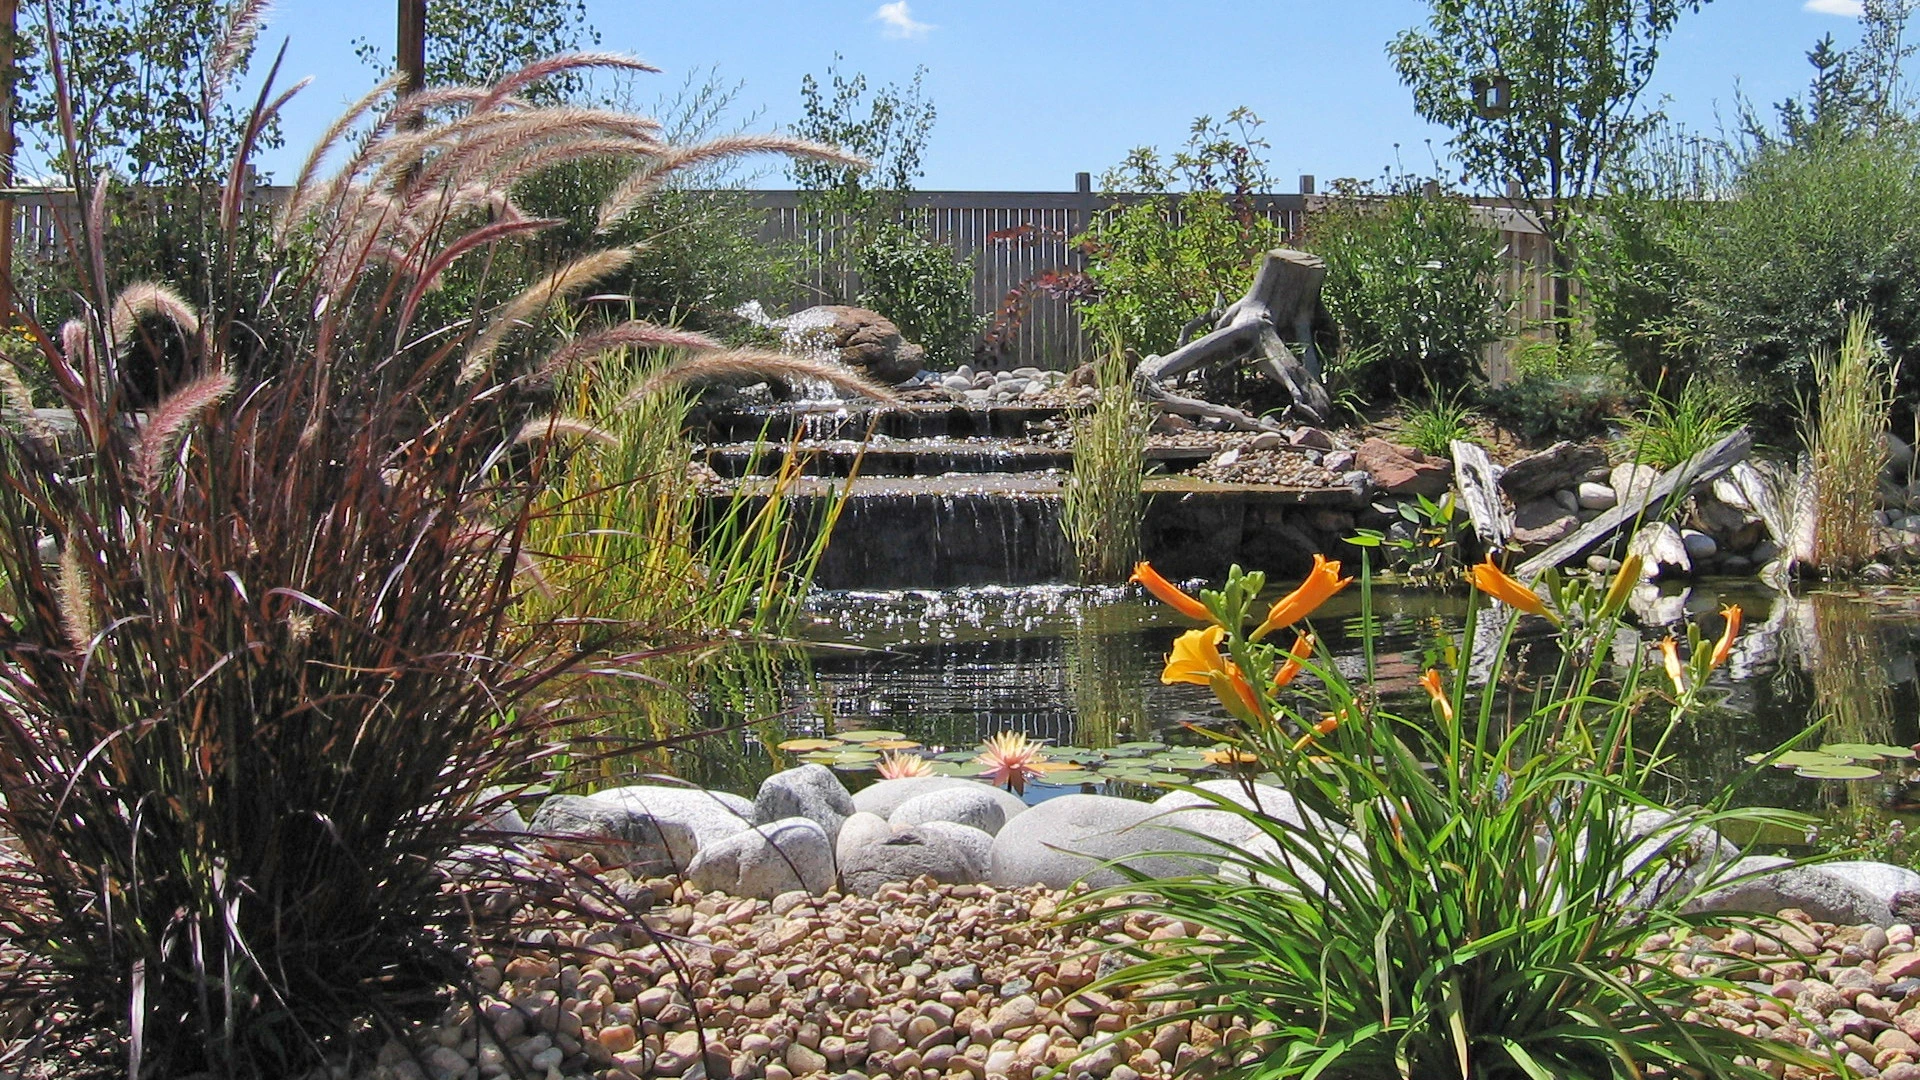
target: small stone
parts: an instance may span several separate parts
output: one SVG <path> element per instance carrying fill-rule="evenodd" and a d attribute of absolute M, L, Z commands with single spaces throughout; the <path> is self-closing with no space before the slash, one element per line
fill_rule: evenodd
<path fill-rule="evenodd" d="M 637 1034 L 632 1025 L 620 1024 L 601 1029 L 597 1037 L 600 1044 L 610 1052 L 621 1053 L 632 1049 L 637 1043 Z"/>
<path fill-rule="evenodd" d="M 1610 509 L 1618 503 L 1617 494 L 1613 488 L 1605 484 L 1589 482 L 1582 482 L 1575 491 L 1575 500 L 1579 509 L 1600 511 Z"/>
<path fill-rule="evenodd" d="M 784 1056 L 785 1065 L 797 1075 L 804 1075 L 825 1070 L 828 1063 L 824 1055 L 799 1043 L 795 1043 L 788 1048 Z"/>

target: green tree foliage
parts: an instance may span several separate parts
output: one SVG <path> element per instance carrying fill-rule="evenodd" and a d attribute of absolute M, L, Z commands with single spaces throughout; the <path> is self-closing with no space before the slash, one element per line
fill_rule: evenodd
<path fill-rule="evenodd" d="M 246 9 L 216 0 L 61 0 L 51 6 L 25 4 L 20 14 L 20 65 L 15 116 L 27 169 L 44 168 L 63 176 L 73 167 L 58 134 L 57 83 L 49 41 L 56 41 L 70 96 L 80 158 L 133 182 L 181 185 L 209 182 L 239 144 L 243 114 L 226 101 L 225 91 L 246 68 L 254 44 L 251 24 L 240 34 L 229 34 L 232 20 L 250 18 Z M 264 133 L 263 145 L 275 145 L 274 128 Z"/>
<path fill-rule="evenodd" d="M 1334 196 L 1309 218 L 1304 246 L 1326 260 L 1329 272 L 1321 294 L 1340 336 L 1332 353 L 1346 362 L 1338 365 L 1348 386 L 1364 395 L 1403 395 L 1424 386 L 1459 387 L 1479 374 L 1481 351 L 1501 334 L 1502 320 L 1496 283 L 1500 267 L 1497 233 L 1475 219 L 1473 208 L 1462 197 L 1403 180 L 1383 193 L 1368 185 L 1342 184 Z"/>
<path fill-rule="evenodd" d="M 1082 306 L 1087 318 L 1115 333 L 1135 352 L 1164 354 L 1174 347 L 1185 325 L 1246 290 L 1260 253 L 1279 245 L 1284 239 L 1278 226 L 1255 210 L 1250 196 L 1271 189 L 1264 156 L 1271 146 L 1258 134 L 1262 121 L 1246 108 L 1236 108 L 1222 125 L 1205 116 L 1195 119 L 1185 146 L 1167 161 L 1153 147 L 1138 147 L 1101 179 L 1109 206 L 1084 237 L 1088 274 L 1097 288 L 1096 298 Z"/>
<path fill-rule="evenodd" d="M 488 85 L 532 60 L 572 51 L 601 38 L 588 22 L 585 0 L 463 0 L 459 3 L 427 3 L 424 84 L 429 85 Z M 576 73 L 529 89 L 533 99 L 545 105 L 576 96 L 584 89 L 585 80 Z M 356 56 L 382 73 L 392 71 L 393 57 L 385 48 L 364 37 L 354 40 Z"/>
<path fill-rule="evenodd" d="M 984 321 L 973 309 L 972 266 L 957 259 L 950 246 L 929 235 L 924 219 L 907 209 L 905 197 L 922 173 L 922 156 L 937 114 L 933 103 L 923 96 L 924 67 L 917 70 L 905 89 L 889 84 L 870 91 L 864 74 L 843 75 L 837 54 L 823 82 L 809 74 L 801 80 L 802 117 L 794 126 L 794 134 L 859 155 L 868 165 L 864 168 L 839 162 L 794 160 L 789 173 L 806 195 L 802 211 L 826 232 L 828 266 L 851 265 L 859 279 L 857 301 L 895 322 L 909 340 L 922 344 L 935 365 L 957 365 L 971 354 L 974 338 Z"/>
<path fill-rule="evenodd" d="M 1698 9 L 1706 0 L 1430 0 L 1432 12 L 1426 29 L 1409 29 L 1393 39 L 1388 50 L 1401 80 L 1411 88 L 1419 115 L 1456 132 L 1451 144 L 1469 183 L 1500 186 L 1513 182 L 1536 207 L 1555 242 L 1564 239 L 1565 201 L 1579 201 L 1597 190 L 1609 169 L 1657 119 L 1637 109 L 1639 98 L 1653 74 L 1660 45 L 1683 13 Z M 1494 100 L 1503 87 L 1508 92 L 1505 103 Z"/>

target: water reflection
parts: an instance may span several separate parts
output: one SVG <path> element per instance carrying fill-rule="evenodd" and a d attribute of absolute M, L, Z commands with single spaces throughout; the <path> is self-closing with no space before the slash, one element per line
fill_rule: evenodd
<path fill-rule="evenodd" d="M 670 768 L 695 781 L 747 791 L 764 772 L 792 763 L 768 748 L 789 733 L 821 734 L 867 726 L 899 730 L 937 750 L 966 749 L 999 730 L 1016 730 L 1058 744 L 1105 746 L 1149 736 L 1192 742 L 1187 722 L 1216 726 L 1223 714 L 1204 687 L 1161 685 L 1158 674 L 1172 638 L 1187 626 L 1169 611 L 1118 590 L 1045 586 L 937 591 L 824 593 L 813 599 L 807 652 L 734 664 L 736 674 L 691 693 L 689 724 L 709 727 L 778 714 L 780 722 L 741 729 L 674 756 Z M 1816 719 L 1831 718 L 1821 740 L 1908 744 L 1917 738 L 1914 657 L 1920 646 L 1920 605 L 1834 594 L 1787 597 L 1744 586 L 1720 591 L 1705 588 L 1650 590 L 1634 599 L 1642 636 L 1625 635 L 1613 652 L 1616 665 L 1648 662 L 1645 644 L 1696 620 L 1705 634 L 1718 634 L 1720 605 L 1739 602 L 1747 613 L 1746 631 L 1711 686 L 1719 699 L 1676 737 L 1669 799 L 1699 799 L 1748 768 L 1744 756 L 1782 744 Z M 1454 666 L 1464 610 L 1459 597 L 1421 591 L 1378 589 L 1373 596 L 1375 688 L 1386 701 L 1410 715 L 1425 715 L 1417 678 L 1429 666 Z M 1879 808 L 1900 801 L 1905 786 L 1897 768 L 1873 781 L 1814 781 L 1769 768 L 1757 778 L 1746 799 L 1805 809 Z M 1366 677 L 1359 597 L 1350 589 L 1315 616 L 1316 627 L 1349 679 Z M 1519 686 L 1550 672 L 1558 653 L 1549 627 L 1531 618 L 1517 628 Z M 1498 628 L 1485 624 L 1466 667 L 1482 680 Z"/>

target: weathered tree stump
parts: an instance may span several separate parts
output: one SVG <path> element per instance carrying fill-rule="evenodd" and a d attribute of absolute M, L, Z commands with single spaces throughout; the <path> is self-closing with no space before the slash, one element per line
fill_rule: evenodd
<path fill-rule="evenodd" d="M 1206 366 L 1251 359 L 1257 368 L 1289 392 L 1297 419 L 1322 425 L 1330 419 L 1331 403 L 1320 377 L 1320 364 L 1312 342 L 1312 323 L 1326 271 L 1325 262 L 1315 255 L 1288 249 L 1267 251 L 1246 294 L 1220 314 L 1211 332 L 1179 347 L 1165 357 L 1149 357 L 1134 373 L 1138 393 L 1170 412 L 1216 418 L 1249 430 L 1280 430 L 1277 423 L 1222 405 L 1176 394 L 1160 385 L 1165 381 Z M 1280 328 L 1287 327 L 1302 349 L 1297 357 L 1281 337 Z"/>

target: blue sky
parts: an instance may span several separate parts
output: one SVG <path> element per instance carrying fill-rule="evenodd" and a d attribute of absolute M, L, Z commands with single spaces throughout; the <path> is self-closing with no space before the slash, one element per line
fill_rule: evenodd
<path fill-rule="evenodd" d="M 641 87 L 642 100 L 677 87 L 689 73 L 714 69 L 728 81 L 742 81 L 741 106 L 763 110 L 762 127 L 795 119 L 802 75 L 823 72 L 838 51 L 844 72 L 865 72 L 871 82 L 905 82 L 918 64 L 927 67 L 926 91 L 939 110 L 919 187 L 930 189 L 1065 190 L 1080 169 L 1098 174 L 1138 144 L 1178 145 L 1193 117 L 1247 105 L 1266 120 L 1273 172 L 1287 191 L 1298 174 L 1372 177 L 1397 160 L 1418 173 L 1431 171 L 1427 138 L 1442 152 L 1446 134 L 1418 120 L 1383 51 L 1389 37 L 1424 20 L 1426 5 L 1416 0 L 1231 0 L 1186 4 L 1124 0 L 1098 4 L 1013 0 L 882 0 L 627 2 L 589 1 L 589 15 L 608 49 L 631 53 L 666 70 Z M 1652 96 L 1690 127 L 1712 129 L 1718 116 L 1731 116 L 1737 90 L 1764 104 L 1798 91 L 1806 84 L 1805 50 L 1824 32 L 1848 44 L 1859 35 L 1853 0 L 1718 0 L 1683 20 L 1663 53 Z M 288 112 L 288 147 L 262 163 L 284 177 L 339 107 L 369 86 L 371 75 L 352 54 L 354 36 L 391 41 L 394 0 L 286 0 L 272 15 L 261 45 L 269 51 L 290 38 L 286 75 L 315 77 Z M 785 186 L 777 171 L 767 185 Z"/>

